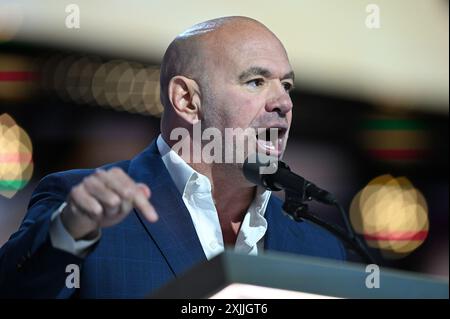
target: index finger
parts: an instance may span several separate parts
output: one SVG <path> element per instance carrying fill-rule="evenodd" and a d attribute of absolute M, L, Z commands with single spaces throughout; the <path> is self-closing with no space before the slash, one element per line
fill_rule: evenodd
<path fill-rule="evenodd" d="M 157 221 L 158 220 L 158 216 L 154 207 L 150 203 L 148 199 L 143 193 L 138 191 L 134 195 L 132 201 L 135 208 L 139 209 L 139 210 L 144 216 L 148 221 L 152 223 Z"/>

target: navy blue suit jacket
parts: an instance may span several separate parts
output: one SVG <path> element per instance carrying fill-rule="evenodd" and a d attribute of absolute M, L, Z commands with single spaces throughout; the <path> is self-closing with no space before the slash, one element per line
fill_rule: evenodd
<path fill-rule="evenodd" d="M 196 264 L 206 259 L 188 211 L 162 160 L 154 141 L 150 146 L 132 160 L 120 162 L 105 166 L 106 169 L 115 166 L 120 167 L 136 181 L 147 184 L 152 190 L 151 201 L 160 217 L 158 222 L 152 224 L 146 221 L 138 211 L 131 212 L 120 224 L 102 230 L 102 236 L 91 253 L 83 259 L 52 247 L 49 236 L 49 227 L 51 215 L 65 200 L 70 189 L 88 175 L 94 173 L 92 169 L 67 171 L 49 175 L 42 180 L 34 192 L 29 204 L 29 209 L 19 229 L 0 250 L 0 297 L 27 297 L 60 298 L 73 297 L 96 298 L 141 298 L 178 276 Z M 268 228 L 265 236 L 264 249 L 313 256 L 344 260 L 345 252 L 340 241 L 324 230 L 308 222 L 297 223 L 284 215 L 281 208 L 282 202 L 277 198 L 271 195 L 265 215 L 268 222 Z M 80 266 L 81 272 L 80 288 L 67 288 L 65 283 L 68 275 L 65 268 L 69 264 L 76 264 Z"/>

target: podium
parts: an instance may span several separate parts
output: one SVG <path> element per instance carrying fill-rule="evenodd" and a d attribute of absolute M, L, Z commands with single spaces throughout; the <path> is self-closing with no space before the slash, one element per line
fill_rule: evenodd
<path fill-rule="evenodd" d="M 449 298 L 449 285 L 447 279 L 441 279 L 416 273 L 394 270 L 381 267 L 346 262 L 273 252 L 267 252 L 258 256 L 254 256 L 238 254 L 231 251 L 226 251 L 212 259 L 194 267 L 175 280 L 162 287 L 149 297 L 154 298 L 180 298 L 184 299 L 201 298 L 245 299 L 310 298 L 429 298 L 437 299 Z"/>

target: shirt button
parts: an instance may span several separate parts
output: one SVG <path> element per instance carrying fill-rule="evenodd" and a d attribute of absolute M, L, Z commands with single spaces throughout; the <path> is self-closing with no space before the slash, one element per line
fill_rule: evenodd
<path fill-rule="evenodd" d="M 215 241 L 212 241 L 210 244 L 210 248 L 212 249 L 216 249 L 218 245 L 219 244 Z"/>

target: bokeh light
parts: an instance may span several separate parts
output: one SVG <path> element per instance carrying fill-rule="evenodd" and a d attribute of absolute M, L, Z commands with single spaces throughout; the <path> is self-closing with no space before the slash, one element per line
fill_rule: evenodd
<path fill-rule="evenodd" d="M 417 119 L 410 118 L 406 116 L 380 116 L 368 118 L 362 123 L 360 139 L 364 148 L 370 157 L 377 161 L 380 161 L 392 164 L 394 163 L 401 164 L 412 164 L 420 162 L 429 156 L 431 150 L 429 131 L 425 123 Z"/>
<path fill-rule="evenodd" d="M 29 58 L 17 55 L 7 54 L 0 54 L 0 100 L 17 102 L 25 100 L 31 97 L 36 92 L 36 84 L 39 77 L 36 71 L 34 62 Z"/>
<path fill-rule="evenodd" d="M 31 178 L 33 172 L 32 151 L 32 144 L 30 139 L 26 132 L 16 124 L 12 117 L 5 113 L 5 114 L 0 115 L 0 195 L 11 199 L 20 189 L 24 188 Z"/>
<path fill-rule="evenodd" d="M 76 104 L 98 106 L 131 113 L 160 117 L 163 110 L 159 97 L 159 66 L 147 66 L 141 63 L 119 59 L 103 61 L 98 56 L 53 55 L 43 61 L 40 66 L 41 80 L 41 88 L 49 94 L 56 93 L 65 102 L 75 102 Z"/>
<path fill-rule="evenodd" d="M 425 198 L 412 184 L 406 177 L 395 178 L 390 175 L 383 175 L 374 179 L 355 196 L 351 204 L 350 211 L 350 216 L 352 224 L 356 232 L 363 235 L 368 245 L 371 247 L 380 249 L 383 256 L 389 259 L 396 259 L 404 257 L 419 247 L 427 237 L 429 228 L 428 214 L 428 210 Z"/>

